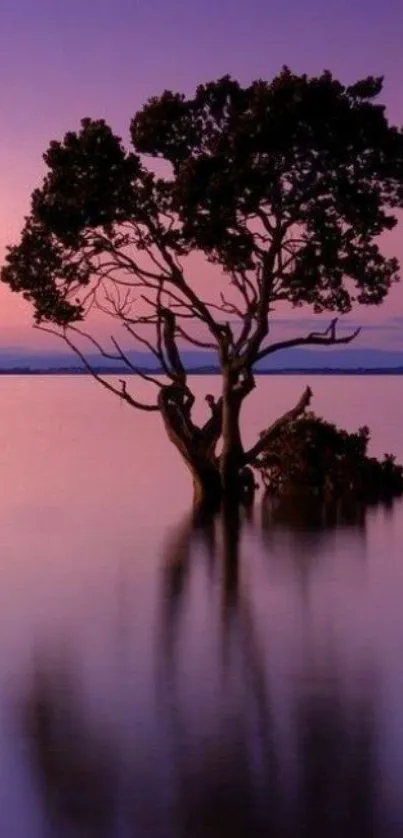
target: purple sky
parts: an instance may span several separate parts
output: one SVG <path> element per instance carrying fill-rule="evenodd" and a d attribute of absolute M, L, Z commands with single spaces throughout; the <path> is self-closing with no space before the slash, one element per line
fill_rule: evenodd
<path fill-rule="evenodd" d="M 130 118 L 148 97 L 169 88 L 191 92 L 197 83 L 229 73 L 246 83 L 257 77 L 271 78 L 285 63 L 297 72 L 315 73 L 327 68 L 347 83 L 368 74 L 385 75 L 384 97 L 392 121 L 403 123 L 402 83 L 403 79 L 402 39 L 403 33 L 403 3 L 399 0 L 377 3 L 372 0 L 202 0 L 9 0 L 2 0 L 0 26 L 0 91 L 1 113 L 0 157 L 0 259 L 5 245 L 16 240 L 28 205 L 31 191 L 40 181 L 43 171 L 41 156 L 51 139 L 61 137 L 66 130 L 77 128 L 81 116 L 105 117 L 117 132 L 126 137 Z M 0 291 L 1 330 L 0 343 L 43 344 L 43 337 L 31 332 L 30 308 L 3 287 Z M 389 345 L 387 325 L 391 316 L 403 315 L 403 287 L 394 289 L 383 309 L 355 313 L 362 320 L 384 324 L 382 345 Z M 385 241 L 385 249 L 403 258 L 400 228 Z"/>

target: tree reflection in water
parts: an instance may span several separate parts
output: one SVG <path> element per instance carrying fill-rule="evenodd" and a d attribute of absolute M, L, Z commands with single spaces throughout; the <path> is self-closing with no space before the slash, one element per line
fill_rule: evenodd
<path fill-rule="evenodd" d="M 116 810 L 116 776 L 113 756 L 101 731 L 96 730 L 84 712 L 83 703 L 78 692 L 77 674 L 64 660 L 62 668 L 45 658 L 42 666 L 38 665 L 33 671 L 28 691 L 24 697 L 22 718 L 24 733 L 30 745 L 31 762 L 50 823 L 60 837 L 78 835 L 105 838 L 113 834 Z"/>
<path fill-rule="evenodd" d="M 121 783 L 118 745 L 108 744 L 108 732 L 96 730 L 86 714 L 74 681 L 62 684 L 55 668 L 35 672 L 24 700 L 24 729 L 31 744 L 31 760 L 43 800 L 59 837 L 135 838 L 143 833 L 163 838 L 347 838 L 397 838 L 402 832 L 388 820 L 382 806 L 377 747 L 377 703 L 373 677 L 367 677 L 365 684 L 346 685 L 340 659 L 335 653 L 325 660 L 309 658 L 293 682 L 292 711 L 287 723 L 287 739 L 279 731 L 275 692 L 268 673 L 268 645 L 258 626 L 252 598 L 242 579 L 242 530 L 249 523 L 225 515 L 210 521 L 186 519 L 166 544 L 156 662 L 160 720 L 170 733 L 168 748 L 161 750 L 161 759 L 167 758 L 172 795 L 168 806 L 160 805 L 161 791 L 156 778 L 147 777 L 147 794 L 139 780 L 141 765 Z M 212 608 L 219 605 L 210 621 L 217 622 L 221 694 L 199 722 L 194 721 L 184 698 L 180 658 L 183 653 L 183 635 L 190 623 L 185 619 L 194 570 L 204 558 Z M 262 521 L 273 537 L 278 526 L 284 526 L 273 507 Z M 365 537 L 365 513 L 349 523 L 358 538 Z M 313 528 L 324 551 L 329 520 Z M 200 694 L 204 696 L 205 682 L 199 681 Z"/>

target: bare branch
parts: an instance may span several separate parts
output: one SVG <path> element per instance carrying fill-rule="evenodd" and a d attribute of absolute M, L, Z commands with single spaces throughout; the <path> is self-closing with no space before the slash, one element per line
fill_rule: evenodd
<path fill-rule="evenodd" d="M 126 354 L 122 349 L 115 338 L 111 335 L 111 340 L 118 352 L 119 356 L 124 363 L 137 375 L 146 381 L 154 384 L 159 387 L 165 386 L 161 382 L 151 375 L 147 374 L 138 367 L 132 364 L 132 363 Z"/>
<path fill-rule="evenodd" d="M 216 350 L 216 344 L 211 343 L 207 342 L 197 339 L 190 335 L 184 330 L 182 326 L 176 324 L 176 333 L 186 341 L 191 344 L 198 347 L 203 348 L 209 349 Z"/>
<path fill-rule="evenodd" d="M 220 296 L 222 307 L 222 311 L 228 313 L 233 314 L 243 320 L 244 313 L 234 304 L 227 300 L 221 291 Z"/>
<path fill-rule="evenodd" d="M 159 348 L 155 348 L 151 342 L 141 335 L 135 330 L 131 324 L 125 322 L 123 325 L 132 336 L 136 340 L 146 347 L 154 356 L 157 359 L 166 375 L 173 381 L 174 377 L 168 367 L 165 360 L 164 356 L 162 352 L 162 346 L 160 352 Z"/>
<path fill-rule="evenodd" d="M 256 362 L 257 354 L 262 343 L 268 333 L 268 314 L 270 306 L 274 277 L 273 271 L 277 255 L 281 248 L 283 233 L 279 220 L 270 245 L 263 259 L 262 268 L 262 273 L 259 282 L 259 299 L 256 308 L 256 327 L 254 332 L 248 341 L 246 347 L 238 359 L 238 367 L 250 366 Z"/>
<path fill-rule="evenodd" d="M 170 306 L 171 310 L 174 310 L 178 317 L 182 319 L 195 320 L 197 316 L 195 314 L 191 309 L 186 313 L 180 310 L 181 306 L 181 304 L 177 304 L 173 303 Z"/>
<path fill-rule="evenodd" d="M 255 214 L 259 218 L 262 223 L 265 230 L 271 237 L 275 234 L 276 230 L 275 224 L 269 221 L 269 216 L 265 213 L 263 209 L 258 209 Z"/>
<path fill-rule="evenodd" d="M 308 385 L 303 393 L 297 404 L 276 420 L 262 435 L 259 440 L 244 456 L 244 464 L 254 465 L 257 458 L 270 443 L 286 425 L 298 418 L 306 409 L 309 406 L 313 393 Z"/>
<path fill-rule="evenodd" d="M 194 309 L 190 304 L 182 300 L 175 294 L 171 290 L 161 289 L 159 285 L 158 287 L 152 289 L 157 291 L 159 299 L 159 302 L 151 300 L 143 294 L 141 298 L 149 305 L 156 308 L 161 304 L 161 296 L 163 291 L 169 299 L 171 304 L 174 300 L 179 307 L 183 307 L 189 311 L 189 315 L 187 316 L 195 317 Z M 173 304 L 169 307 L 173 308 Z"/>
<path fill-rule="evenodd" d="M 89 341 L 97 350 L 103 357 L 109 360 L 118 361 L 120 360 L 119 357 L 111 353 L 107 352 L 99 342 L 91 335 L 85 332 L 76 326 L 71 325 L 68 327 L 71 332 L 74 332 Z M 63 337 L 62 335 L 59 336 Z"/>
<path fill-rule="evenodd" d="M 337 337 L 336 330 L 338 318 L 334 318 L 331 322 L 328 328 L 323 332 L 312 332 L 306 336 L 298 337 L 287 340 L 274 343 L 263 349 L 257 355 L 255 361 L 256 362 L 279 350 L 305 345 L 322 345 L 327 346 L 347 344 L 356 338 L 362 329 L 358 328 L 352 332 L 345 336 Z"/>
<path fill-rule="evenodd" d="M 165 355 L 163 347 L 163 323 L 161 315 L 161 311 L 162 307 L 161 303 L 162 291 L 163 289 L 161 284 L 158 290 L 157 299 L 157 313 L 158 315 L 156 325 L 156 332 L 157 352 L 164 370 L 171 380 L 175 382 L 175 375 L 169 367 Z"/>
<path fill-rule="evenodd" d="M 163 325 L 161 333 L 163 339 L 165 354 L 168 360 L 176 382 L 182 386 L 186 385 L 186 371 L 182 362 L 175 337 L 176 329 L 176 315 L 168 309 L 161 308 L 161 320 Z"/>
<path fill-rule="evenodd" d="M 161 272 L 157 274 L 155 272 L 145 269 L 126 252 L 116 247 L 108 237 L 104 236 L 97 232 L 95 242 L 103 247 L 105 252 L 112 256 L 115 261 L 110 264 L 112 268 L 127 269 L 129 273 L 142 278 L 158 281 L 162 278 L 161 273 L 165 276 L 165 272 L 158 268 Z"/>
<path fill-rule="evenodd" d="M 215 458 L 215 450 L 222 432 L 223 399 L 221 397 L 216 401 L 213 395 L 207 394 L 205 399 L 211 411 L 211 415 L 202 428 L 203 442 L 207 456 L 210 458 Z"/>
<path fill-rule="evenodd" d="M 236 272 L 232 272 L 231 277 L 232 277 L 231 282 L 241 294 L 243 297 L 247 306 L 253 303 L 257 302 L 257 292 L 256 287 L 252 281 L 247 275 L 247 271 L 238 271 Z"/>
<path fill-rule="evenodd" d="M 92 376 L 96 380 L 104 387 L 129 404 L 137 409 L 149 412 L 155 412 L 160 410 L 158 404 L 151 405 L 139 402 L 132 397 L 127 391 L 127 386 L 118 389 L 115 387 L 94 369 L 84 354 L 67 335 L 67 329 L 61 333 L 56 330 L 49 327 L 39 326 L 34 326 L 37 330 L 49 333 L 59 338 L 65 342 L 80 359 L 87 370 Z M 89 337 L 89 336 L 82 332 L 84 336 Z"/>
<path fill-rule="evenodd" d="M 165 285 L 171 286 L 179 290 L 193 308 L 194 312 L 205 322 L 211 332 L 219 343 L 222 339 L 222 333 L 219 325 L 213 317 L 208 307 L 193 289 L 186 281 L 184 275 L 183 270 L 177 263 L 173 255 L 164 241 L 162 231 L 148 218 L 148 228 L 155 244 L 158 248 L 160 254 L 170 270 L 170 275 L 163 278 Z"/>

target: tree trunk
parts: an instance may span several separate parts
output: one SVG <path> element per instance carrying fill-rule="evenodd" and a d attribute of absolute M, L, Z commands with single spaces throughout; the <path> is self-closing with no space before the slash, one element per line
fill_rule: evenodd
<path fill-rule="evenodd" d="M 191 474 L 194 488 L 194 504 L 195 510 L 215 511 L 219 508 L 222 498 L 222 487 L 218 461 L 215 457 L 211 434 L 212 430 L 211 425 L 206 425 L 204 429 L 197 428 L 193 424 L 188 413 L 184 410 L 183 403 L 174 388 L 166 388 L 165 393 L 161 393 L 160 402 L 161 413 L 168 437 L 180 454 Z M 221 429 L 221 420 L 219 420 L 219 432 Z"/>
<path fill-rule="evenodd" d="M 191 474 L 193 485 L 193 502 L 195 510 L 215 511 L 219 509 L 222 498 L 222 484 L 218 464 L 194 448 L 192 449 L 190 445 L 185 448 L 181 440 L 170 434 L 170 438 L 180 454 Z"/>
<path fill-rule="evenodd" d="M 219 509 L 222 499 L 222 488 L 221 479 L 218 466 L 207 460 L 203 462 L 186 463 L 191 472 L 193 481 L 193 502 L 196 510 L 202 510 L 214 512 Z"/>
<path fill-rule="evenodd" d="M 225 502 L 230 504 L 239 502 L 242 494 L 241 475 L 243 452 L 239 426 L 242 401 L 239 393 L 235 390 L 229 374 L 224 377 L 223 395 L 222 432 L 223 445 L 220 460 L 220 468 L 223 496 Z"/>
<path fill-rule="evenodd" d="M 207 398 L 212 411 L 211 417 L 202 428 L 195 426 L 191 419 L 190 410 L 194 400 L 189 400 L 183 387 L 167 386 L 161 390 L 159 401 L 162 416 L 168 437 L 182 456 L 192 476 L 195 508 L 216 511 L 223 502 L 225 506 L 235 506 L 240 503 L 249 503 L 253 500 L 254 482 L 251 470 L 244 469 L 244 454 L 240 434 L 239 423 L 241 407 L 246 388 L 251 389 L 250 383 L 239 385 L 238 378 L 230 373 L 224 377 L 223 395 L 216 403 L 211 396 Z M 224 444 L 220 457 L 216 457 L 215 448 L 221 435 Z"/>

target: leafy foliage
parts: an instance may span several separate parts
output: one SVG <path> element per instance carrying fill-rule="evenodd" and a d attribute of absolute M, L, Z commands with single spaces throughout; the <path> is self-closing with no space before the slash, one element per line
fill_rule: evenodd
<path fill-rule="evenodd" d="M 365 425 L 356 432 L 351 433 L 309 412 L 283 427 L 260 456 L 257 465 L 268 493 L 277 495 L 306 492 L 317 496 L 322 500 L 348 496 L 363 501 L 372 501 L 403 494 L 403 467 L 397 464 L 394 457 L 386 453 L 381 461 L 369 456 L 370 431 Z"/>
<path fill-rule="evenodd" d="M 369 77 L 351 86 L 344 86 L 327 72 L 316 78 L 295 75 L 286 67 L 272 82 L 258 80 L 245 88 L 228 76 L 199 87 L 193 99 L 168 91 L 149 101 L 131 122 L 132 151 L 127 151 L 103 120 L 84 119 L 78 132 L 68 132 L 61 142 L 52 142 L 44 157 L 48 173 L 41 188 L 34 191 L 30 212 L 19 245 L 10 248 L 1 279 L 34 303 L 37 321 L 51 321 L 64 325 L 84 317 L 89 307 L 97 303 L 116 314 L 107 297 L 122 283 L 155 291 L 161 286 L 165 292 L 178 292 L 177 315 L 185 314 L 187 303 L 219 340 L 211 309 L 201 306 L 189 290 L 192 284 L 181 258 L 196 249 L 228 273 L 244 309 L 228 301 L 221 310 L 243 316 L 245 328 L 238 352 L 244 349 L 255 325 L 260 340 L 271 305 L 285 299 L 295 305 L 310 303 L 317 310 L 348 311 L 354 302 L 379 304 L 398 275 L 398 261 L 382 256 L 377 237 L 397 223 L 392 210 L 402 206 L 403 133 L 388 124 L 383 107 L 374 101 L 382 90 L 382 79 Z M 161 158 L 170 164 L 171 172 L 163 178 L 147 168 L 141 155 Z M 137 316 L 134 303 L 121 314 Z"/>
<path fill-rule="evenodd" d="M 287 67 L 271 83 L 257 81 L 245 89 L 229 77 L 199 87 L 193 100 L 167 92 L 160 98 L 152 100 L 132 121 L 132 138 L 137 150 L 169 160 L 174 170 L 173 194 L 183 225 L 183 233 L 193 246 L 202 249 L 228 271 L 256 271 L 262 264 L 262 257 L 277 234 L 281 241 L 281 260 L 271 292 L 274 299 L 287 299 L 295 304 L 310 303 L 318 310 L 348 311 L 354 299 L 363 303 L 379 303 L 397 272 L 397 262 L 382 257 L 374 238 L 397 223 L 387 209 L 401 204 L 402 133 L 388 126 L 383 107 L 373 101 L 382 90 L 382 79 L 369 78 L 347 88 L 326 72 L 318 78 L 294 75 Z M 355 283 L 355 293 L 344 284 L 347 277 Z"/>

